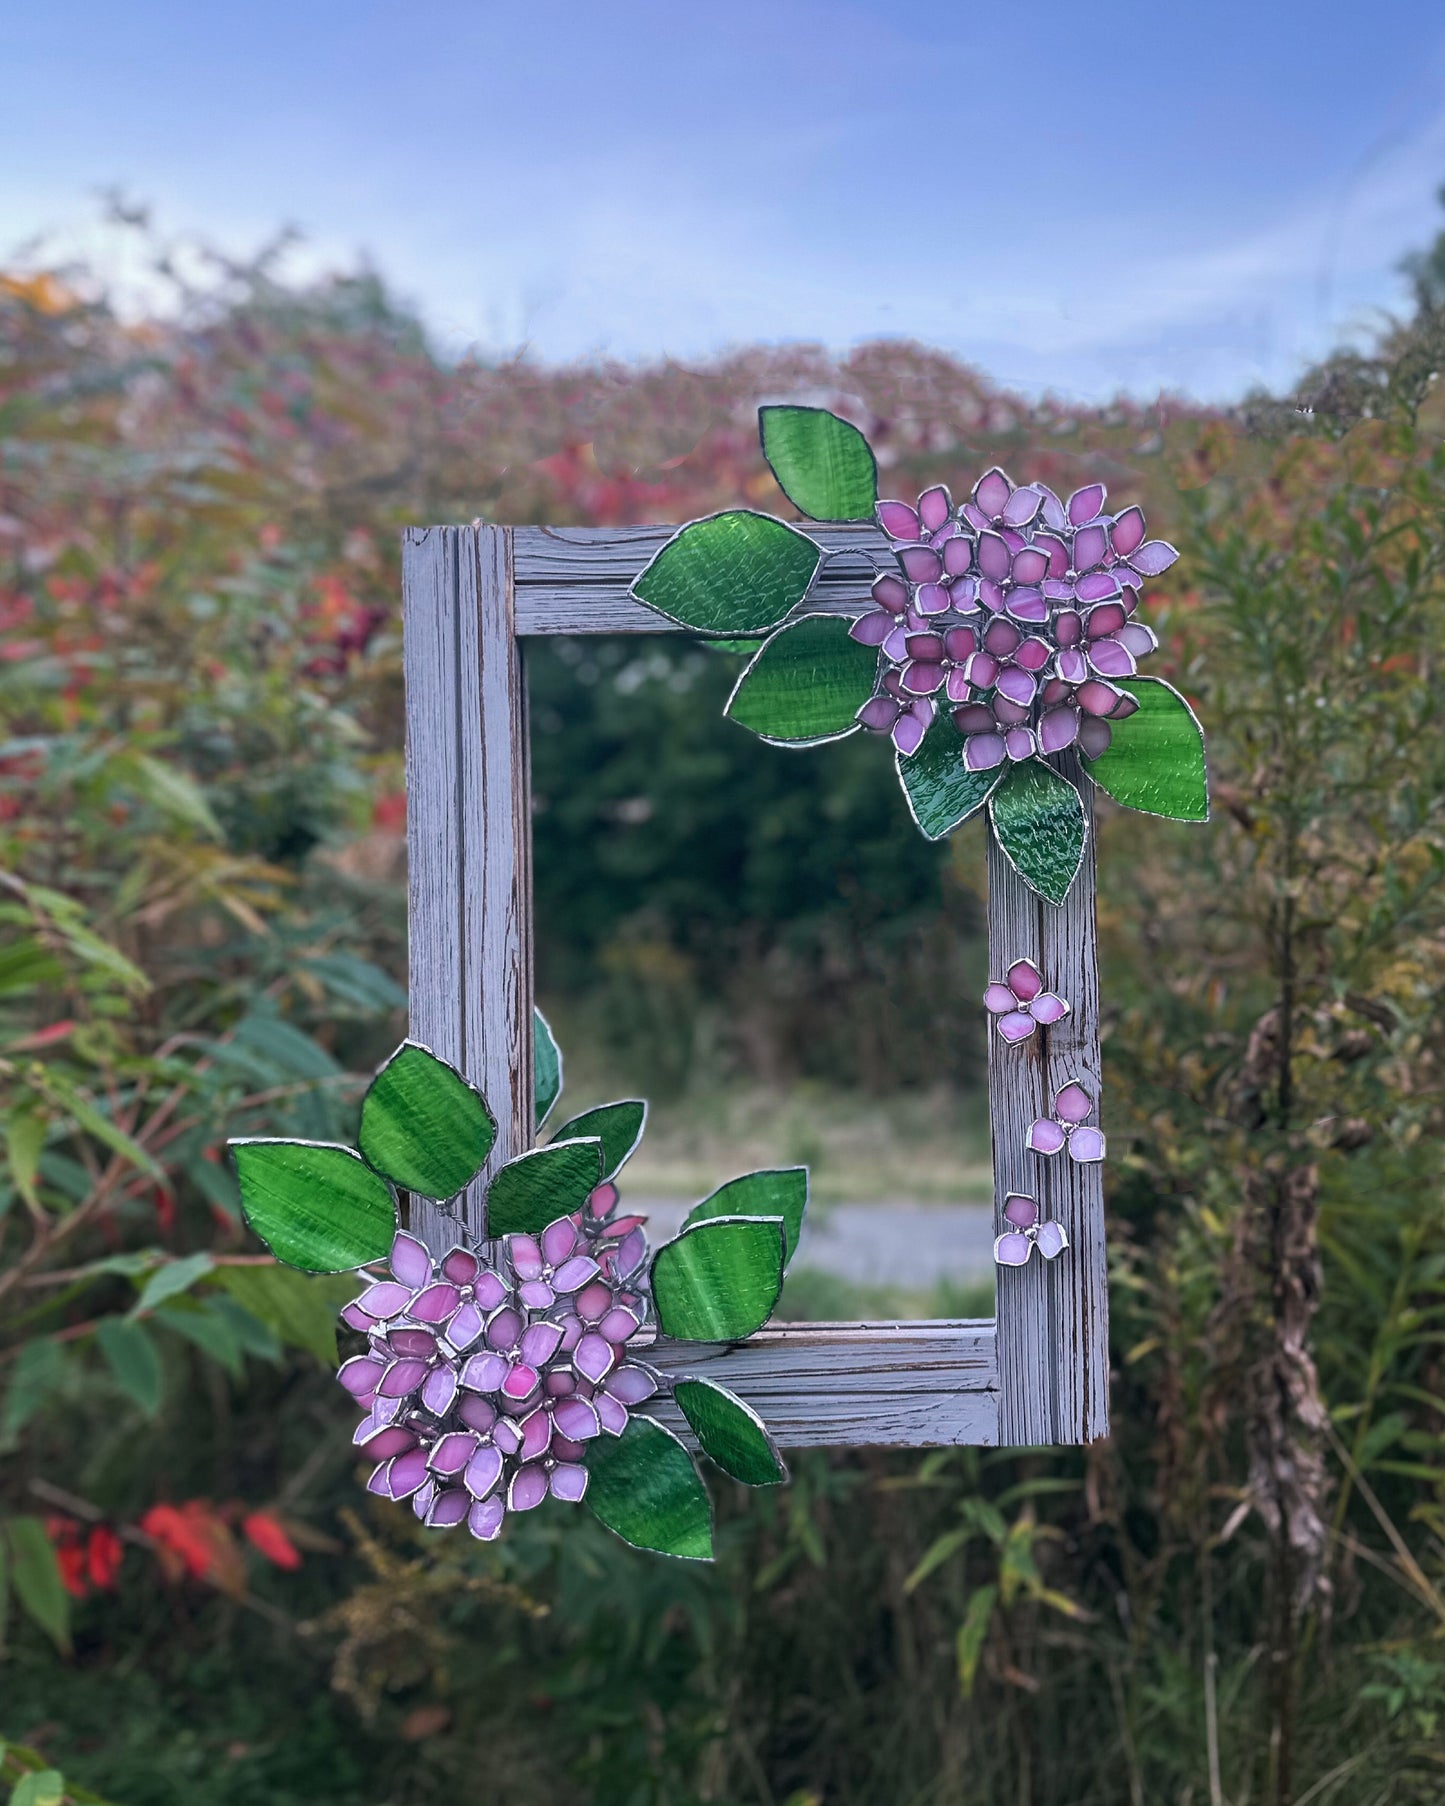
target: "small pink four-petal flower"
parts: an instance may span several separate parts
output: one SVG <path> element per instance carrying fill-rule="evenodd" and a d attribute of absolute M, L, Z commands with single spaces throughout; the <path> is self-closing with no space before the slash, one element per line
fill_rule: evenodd
<path fill-rule="evenodd" d="M 1104 1132 L 1084 1121 L 1094 1110 L 1094 1100 L 1077 1081 L 1070 1081 L 1061 1087 L 1054 1096 L 1051 1116 L 1040 1117 L 1030 1127 L 1027 1144 L 1032 1151 L 1048 1156 L 1055 1155 L 1067 1147 L 1070 1158 L 1079 1163 L 1099 1162 L 1105 1158 L 1106 1146 Z"/>
<path fill-rule="evenodd" d="M 1005 982 L 991 982 L 984 992 L 984 1002 L 988 1011 L 997 1018 L 998 1031 L 1003 1041 L 1013 1044 L 1028 1039 L 1038 1026 L 1051 1026 L 1069 1013 L 1070 1004 L 1044 988 L 1041 970 L 1029 959 L 1020 959 L 1011 964 L 1005 975 Z"/>

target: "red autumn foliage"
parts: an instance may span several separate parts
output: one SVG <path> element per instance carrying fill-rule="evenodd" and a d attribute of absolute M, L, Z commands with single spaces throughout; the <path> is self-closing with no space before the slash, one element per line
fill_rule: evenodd
<path fill-rule="evenodd" d="M 84 1598 L 91 1588 L 114 1591 L 125 1548 L 115 1530 L 105 1524 L 94 1525 L 88 1530 L 72 1518 L 56 1515 L 46 1519 L 46 1529 L 55 1550 L 57 1565 L 63 1585 L 73 1597 Z"/>
<path fill-rule="evenodd" d="M 302 1558 L 279 1519 L 268 1511 L 255 1511 L 246 1515 L 242 1521 L 242 1529 L 246 1538 L 268 1561 L 285 1570 L 294 1570 L 300 1567 Z"/>

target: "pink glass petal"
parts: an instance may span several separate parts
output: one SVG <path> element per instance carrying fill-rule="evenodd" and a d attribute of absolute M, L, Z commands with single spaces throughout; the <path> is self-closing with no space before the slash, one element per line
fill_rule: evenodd
<path fill-rule="evenodd" d="M 392 1497 L 390 1481 L 391 1461 L 385 1460 L 373 1470 L 367 1481 L 365 1490 L 371 1494 L 386 1498 Z"/>
<path fill-rule="evenodd" d="M 1085 681 L 1089 674 L 1089 665 L 1083 652 L 1076 647 L 1059 651 L 1056 668 L 1059 678 L 1068 685 L 1076 685 Z"/>
<path fill-rule="evenodd" d="M 923 660 L 914 660 L 905 667 L 902 680 L 905 691 L 910 695 L 927 696 L 937 691 L 944 681 L 945 673 L 942 663 Z"/>
<path fill-rule="evenodd" d="M 457 1246 L 448 1252 L 441 1264 L 441 1271 L 444 1277 L 456 1285 L 464 1287 L 472 1284 L 481 1268 L 481 1263 L 477 1255 L 461 1246 Z"/>
<path fill-rule="evenodd" d="M 1029 486 L 1019 486 L 1009 498 L 1002 511 L 1002 519 L 1007 525 L 1017 528 L 1025 526 L 1039 514 L 1043 499 L 1039 491 Z"/>
<path fill-rule="evenodd" d="M 994 717 L 988 705 L 981 703 L 966 703 L 953 711 L 953 719 L 960 732 L 967 734 L 992 732 L 995 727 Z"/>
<path fill-rule="evenodd" d="M 553 1290 L 560 1295 L 570 1294 L 596 1276 L 598 1269 L 597 1262 L 587 1255 L 578 1254 L 565 1261 L 553 1276 L 552 1283 Z"/>
<path fill-rule="evenodd" d="M 857 719 L 869 732 L 886 733 L 891 729 L 901 713 L 901 705 L 888 696 L 878 694 L 868 700 L 859 711 Z"/>
<path fill-rule="evenodd" d="M 494 1444 L 507 1456 L 515 1455 L 520 1449 L 522 1442 L 522 1433 L 515 1420 L 507 1417 L 499 1418 L 494 1428 L 492 1434 Z"/>
<path fill-rule="evenodd" d="M 437 1338 L 433 1332 L 400 1324 L 387 1332 L 386 1343 L 393 1354 L 429 1361 L 437 1352 Z"/>
<path fill-rule="evenodd" d="M 619 1195 L 616 1185 L 609 1181 L 605 1181 L 590 1193 L 587 1202 L 589 1216 L 604 1221 L 617 1204 Z M 873 594 L 881 600 L 883 584 L 891 585 L 899 598 L 895 612 L 901 612 L 906 603 L 907 590 L 896 578 L 880 578 L 875 582 Z"/>
<path fill-rule="evenodd" d="M 1067 514 L 1069 524 L 1078 527 L 1095 520 L 1102 507 L 1106 492 L 1103 484 L 1092 484 L 1075 491 L 1068 499 Z"/>
<path fill-rule="evenodd" d="M 1013 483 L 1001 469 L 993 467 L 978 481 L 973 493 L 973 500 L 978 509 L 990 520 L 1000 517 L 1007 504 L 1013 489 Z"/>
<path fill-rule="evenodd" d="M 655 1394 L 658 1388 L 657 1378 L 648 1369 L 634 1363 L 624 1363 L 608 1376 L 604 1384 L 604 1391 L 630 1407 L 644 1402 Z"/>
<path fill-rule="evenodd" d="M 509 1510 L 521 1512 L 535 1508 L 547 1496 L 548 1482 L 545 1468 L 536 1462 L 521 1466 L 513 1476 L 507 1493 L 507 1506 Z"/>
<path fill-rule="evenodd" d="M 457 1414 L 463 1423 L 482 1434 L 490 1431 L 497 1420 L 497 1414 L 490 1402 L 474 1393 L 468 1392 L 463 1394 L 457 1407 Z"/>
<path fill-rule="evenodd" d="M 416 1289 L 431 1280 L 433 1270 L 430 1253 L 420 1241 L 404 1232 L 398 1232 L 393 1242 L 389 1259 L 389 1266 L 395 1279 L 410 1289 Z"/>
<path fill-rule="evenodd" d="M 1035 1020 L 1044 1026 L 1049 1026 L 1057 1022 L 1069 1013 L 1070 1006 L 1064 1000 L 1049 992 L 1043 992 L 1031 1002 L 1030 1011 Z"/>
<path fill-rule="evenodd" d="M 478 1450 L 478 1436 L 473 1432 L 456 1431 L 441 1436 L 432 1447 L 428 1459 L 428 1465 L 433 1473 L 448 1476 L 460 1473 Z"/>
<path fill-rule="evenodd" d="M 960 577 L 968 571 L 973 558 L 974 544 L 968 537 L 953 537 L 944 545 L 942 555 L 945 574 L 950 577 Z"/>
<path fill-rule="evenodd" d="M 612 1292 L 608 1286 L 599 1281 L 588 1285 L 577 1293 L 574 1303 L 577 1313 L 586 1323 L 597 1323 L 612 1305 Z"/>
<path fill-rule="evenodd" d="M 1041 1254 L 1048 1259 L 1053 1259 L 1069 1246 L 1066 1233 L 1060 1224 L 1050 1221 L 1040 1225 L 1037 1234 L 1037 1243 Z"/>
<path fill-rule="evenodd" d="M 1088 652 L 1089 663 L 1096 672 L 1105 677 L 1121 678 L 1133 675 L 1136 669 L 1134 657 L 1127 647 L 1117 640 L 1101 639 L 1091 643 Z"/>
<path fill-rule="evenodd" d="M 418 1519 L 425 1520 L 440 1489 L 435 1480 L 428 1478 L 412 1497 L 412 1510 Z"/>
<path fill-rule="evenodd" d="M 1073 1129 L 1068 1139 L 1069 1155 L 1078 1163 L 1094 1163 L 1105 1159 L 1106 1148 L 1105 1137 L 1100 1130 L 1092 1126 L 1081 1126 Z"/>
<path fill-rule="evenodd" d="M 552 1412 L 544 1408 L 538 1408 L 522 1419 L 520 1425 L 522 1436 L 520 1457 L 524 1462 L 535 1460 L 546 1453 L 551 1441 L 553 1426 Z"/>
<path fill-rule="evenodd" d="M 588 1400 L 573 1396 L 558 1400 L 552 1414 L 556 1430 L 572 1442 L 581 1443 L 596 1437 L 602 1430 L 595 1406 Z"/>
<path fill-rule="evenodd" d="M 1029 722 L 1032 712 L 1031 707 L 1019 705 L 1006 696 L 995 691 L 989 705 L 1000 728 L 1009 728 Z"/>
<path fill-rule="evenodd" d="M 1046 640 L 1038 637 L 1029 637 L 1021 642 L 1014 654 L 1014 662 L 1025 670 L 1036 674 L 1042 672 L 1052 656 L 1052 649 Z"/>
<path fill-rule="evenodd" d="M 343 1363 L 338 1371 L 337 1378 L 342 1387 L 356 1398 L 375 1391 L 386 1369 L 384 1363 L 371 1355 L 359 1355 Z"/>
<path fill-rule="evenodd" d="M 1157 637 L 1149 627 L 1141 622 L 1132 621 L 1127 623 L 1120 629 L 1117 638 L 1137 659 L 1147 656 L 1157 649 L 1158 643 Z"/>
<path fill-rule="evenodd" d="M 894 615 L 902 615 L 908 603 L 908 588 L 898 577 L 888 574 L 882 574 L 874 582 L 871 589 L 872 598 L 885 610 Z M 606 1208 L 593 1213 L 605 1216 L 607 1209 L 611 1208 L 610 1202 Z M 616 1188 L 610 1188 L 612 1192 L 612 1204 L 616 1201 Z"/>
<path fill-rule="evenodd" d="M 1034 1033 L 1036 1025 L 1032 1016 L 1026 1012 L 1018 1011 L 998 1018 L 998 1032 L 1004 1041 L 1011 1044 L 1021 1042 Z"/>
<path fill-rule="evenodd" d="M 1117 707 L 1120 693 L 1114 686 L 1098 679 L 1091 679 L 1080 685 L 1076 694 L 1076 701 L 1086 715 L 1102 718 L 1112 715 Z"/>
<path fill-rule="evenodd" d="M 608 1343 L 619 1344 L 626 1342 L 640 1327 L 639 1319 L 633 1312 L 622 1307 L 618 1307 L 607 1314 L 599 1326 L 598 1332 Z"/>
<path fill-rule="evenodd" d="M 1076 572 L 1083 573 L 1100 566 L 1109 549 L 1106 529 L 1101 524 L 1082 527 L 1075 535 L 1072 550 L 1072 566 Z"/>
<path fill-rule="evenodd" d="M 1125 607 L 1118 599 L 1100 603 L 1089 610 L 1086 625 L 1086 637 L 1092 640 L 1115 634 L 1124 626 L 1127 618 Z"/>
<path fill-rule="evenodd" d="M 1112 732 L 1108 722 L 1091 716 L 1081 720 L 1079 731 L 1079 744 L 1083 752 L 1090 758 L 1098 758 L 1107 750 L 1111 742 Z"/>
<path fill-rule="evenodd" d="M 557 1433 L 554 1428 L 551 1450 L 552 1457 L 558 1461 L 581 1462 L 587 1453 L 585 1443 L 575 1442 Z"/>
<path fill-rule="evenodd" d="M 425 1522 L 430 1528 L 450 1528 L 459 1524 L 467 1517 L 473 1502 L 467 1492 L 457 1486 L 439 1491 L 428 1510 Z"/>
<path fill-rule="evenodd" d="M 1038 997 L 1044 988 L 1041 972 L 1033 961 L 1025 958 L 1012 962 L 1005 974 L 1005 980 L 1012 995 L 1022 1003 L 1027 1003 Z"/>
<path fill-rule="evenodd" d="M 560 1461 L 552 1469 L 548 1478 L 549 1488 L 553 1496 L 567 1503 L 580 1502 L 586 1492 L 588 1480 L 588 1470 L 580 1464 Z"/>
<path fill-rule="evenodd" d="M 441 1281 L 421 1289 L 412 1300 L 409 1313 L 414 1319 L 426 1323 L 442 1323 L 454 1313 L 460 1302 L 460 1293 L 457 1287 L 449 1282 Z"/>
<path fill-rule="evenodd" d="M 370 1287 L 355 1303 L 369 1319 L 383 1321 L 395 1316 L 402 1311 L 411 1296 L 410 1288 L 394 1281 L 380 1281 Z"/>
<path fill-rule="evenodd" d="M 620 1436 L 626 1428 L 629 1415 L 627 1408 L 619 1399 L 604 1391 L 598 1393 L 593 1401 L 602 1429 L 609 1434 Z"/>
<path fill-rule="evenodd" d="M 555 1268 L 564 1262 L 576 1248 L 578 1237 L 576 1226 L 569 1217 L 562 1217 L 555 1220 L 544 1229 L 541 1238 L 541 1250 L 546 1263 Z"/>
<path fill-rule="evenodd" d="M 983 998 L 986 1009 L 992 1014 L 1000 1015 L 1014 1011 L 1017 1002 L 1011 989 L 1005 983 L 993 982 L 986 987 Z"/>
<path fill-rule="evenodd" d="M 477 1540 L 488 1542 L 496 1539 L 503 1526 L 505 1515 L 505 1502 L 498 1495 L 472 1505 L 467 1518 L 468 1530 Z"/>
<path fill-rule="evenodd" d="M 1027 1263 L 1032 1247 L 1030 1239 L 1022 1233 L 1010 1232 L 997 1236 L 994 1246 L 994 1258 L 997 1265 L 1022 1266 Z"/>
<path fill-rule="evenodd" d="M 516 1347 L 523 1327 L 523 1319 L 521 1313 L 513 1307 L 507 1307 L 497 1311 L 488 1322 L 485 1339 L 492 1348 L 500 1350 L 509 1350 Z"/>
<path fill-rule="evenodd" d="M 1110 532 L 1111 545 L 1116 555 L 1127 558 L 1143 541 L 1146 529 L 1143 513 L 1136 505 L 1125 510 L 1115 519 Z"/>
<path fill-rule="evenodd" d="M 924 737 L 926 727 L 912 714 L 905 714 L 900 716 L 892 731 L 892 740 L 900 754 L 908 756 L 916 752 Z"/>
<path fill-rule="evenodd" d="M 1169 568 L 1177 559 L 1179 555 L 1176 549 L 1166 541 L 1150 541 L 1141 546 L 1128 560 L 1134 570 L 1145 576 L 1156 576 Z"/>
<path fill-rule="evenodd" d="M 1078 579 L 1075 588 L 1077 597 L 1084 602 L 1096 602 L 1121 595 L 1116 573 L 1106 570 L 1095 570 L 1085 574 Z"/>
<path fill-rule="evenodd" d="M 1054 1114 L 1062 1122 L 1070 1125 L 1080 1123 L 1089 1115 L 1093 1107 L 1092 1099 L 1078 1082 L 1069 1082 L 1059 1089 L 1054 1098 Z"/>
<path fill-rule="evenodd" d="M 486 1270 L 479 1275 L 473 1287 L 474 1297 L 479 1307 L 485 1312 L 491 1312 L 508 1299 L 508 1289 L 500 1276 L 491 1270 Z"/>
<path fill-rule="evenodd" d="M 937 582 L 943 573 L 943 565 L 940 553 L 931 547 L 916 545 L 903 547 L 898 553 L 899 562 L 905 574 L 913 584 Z"/>
<path fill-rule="evenodd" d="M 1026 706 L 1032 702 L 1037 688 L 1036 678 L 1027 671 L 1016 665 L 1011 665 L 1000 672 L 997 681 L 998 693 L 1021 706 Z"/>
<path fill-rule="evenodd" d="M 993 769 L 1004 762 L 1007 757 L 1007 747 L 1002 735 L 995 733 L 970 735 L 966 740 L 964 747 L 964 763 L 967 769 L 977 771 Z"/>
<path fill-rule="evenodd" d="M 1000 659 L 1010 657 L 1021 643 L 1023 636 L 1018 627 L 1004 617 L 998 617 L 989 622 L 983 633 L 982 644 L 985 651 Z"/>
<path fill-rule="evenodd" d="M 1005 736 L 1005 745 L 1009 760 L 1015 763 L 1022 763 L 1035 756 L 1038 750 L 1035 736 L 1032 730 L 1025 726 L 1016 725 L 1009 728 Z"/>
<path fill-rule="evenodd" d="M 978 570 L 982 576 L 1000 582 L 1009 577 L 1012 566 L 1012 557 L 1008 547 L 1002 536 L 992 531 L 986 531 L 980 535 L 976 555 Z"/>
<path fill-rule="evenodd" d="M 1041 751 L 1046 754 L 1057 753 L 1073 743 L 1077 736 L 1079 724 L 1079 713 L 1076 709 L 1066 706 L 1049 710 L 1044 713 L 1040 722 L 1039 737 Z"/>
<path fill-rule="evenodd" d="M 540 1388 L 540 1376 L 536 1369 L 523 1362 L 518 1362 L 511 1365 L 501 1388 L 502 1399 L 521 1404 L 529 1399 Z"/>
<path fill-rule="evenodd" d="M 359 1430 L 356 1439 L 363 1453 L 371 1459 L 381 1461 L 405 1452 L 416 1445 L 417 1438 L 412 1432 L 398 1425 L 378 1427 L 364 1425 L 365 1437 Z"/>
<path fill-rule="evenodd" d="M 544 1262 L 539 1244 L 532 1236 L 513 1234 L 505 1238 L 504 1245 L 509 1263 L 519 1279 L 535 1279 L 542 1276 Z"/>
<path fill-rule="evenodd" d="M 1021 1194 L 1008 1194 L 1003 1214 L 1006 1221 L 1016 1228 L 1027 1230 L 1038 1221 L 1039 1212 L 1037 1202 L 1031 1197 Z"/>
<path fill-rule="evenodd" d="M 359 1302 L 354 1301 L 344 1306 L 340 1313 L 341 1321 L 351 1328 L 365 1333 L 373 1327 L 374 1320 L 361 1307 Z"/>
<path fill-rule="evenodd" d="M 849 629 L 849 636 L 857 642 L 866 646 L 881 646 L 895 625 L 894 617 L 887 612 L 877 611 L 860 617 L 854 621 Z"/>
<path fill-rule="evenodd" d="M 1052 1156 L 1061 1151 L 1066 1143 L 1066 1133 L 1060 1124 L 1049 1118 L 1039 1118 L 1034 1121 L 1029 1130 L 1027 1144 L 1030 1149 L 1039 1154 Z"/>
<path fill-rule="evenodd" d="M 459 1353 L 470 1347 L 481 1335 L 484 1325 L 483 1316 L 474 1304 L 467 1302 L 462 1304 L 446 1326 L 446 1338 Z"/>
<path fill-rule="evenodd" d="M 916 540 L 920 537 L 921 525 L 916 509 L 900 501 L 884 500 L 877 503 L 876 508 L 877 519 L 885 534 L 896 540 Z"/>
<path fill-rule="evenodd" d="M 920 495 L 917 506 L 918 517 L 922 527 L 926 532 L 933 533 L 945 525 L 952 513 L 952 502 L 947 488 L 940 485 L 929 488 Z"/>
<path fill-rule="evenodd" d="M 942 583 L 927 583 L 919 586 L 914 601 L 914 607 L 919 615 L 927 617 L 946 612 L 950 608 L 952 601 L 950 590 Z"/>
<path fill-rule="evenodd" d="M 530 1311 L 540 1311 L 549 1309 L 555 1301 L 554 1289 L 547 1280 L 537 1279 L 523 1282 L 518 1289 L 518 1302 Z"/>

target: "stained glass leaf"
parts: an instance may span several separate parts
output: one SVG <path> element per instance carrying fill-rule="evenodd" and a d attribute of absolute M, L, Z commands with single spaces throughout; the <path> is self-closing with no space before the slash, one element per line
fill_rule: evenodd
<path fill-rule="evenodd" d="M 823 521 L 871 520 L 877 496 L 877 467 L 873 452 L 859 428 L 822 408 L 784 405 L 759 408 L 759 432 L 764 456 L 788 499 L 806 516 Z"/>
<path fill-rule="evenodd" d="M 563 1058 L 550 1026 L 540 1010 L 534 1009 L 534 1062 L 535 1126 L 539 1129 L 555 1104 L 563 1088 Z"/>
<path fill-rule="evenodd" d="M 797 1247 L 809 1196 L 809 1172 L 805 1166 L 781 1169 L 766 1169 L 743 1175 L 725 1183 L 693 1208 L 684 1220 L 683 1228 L 722 1217 L 756 1216 L 781 1218 L 783 1223 L 786 1267 Z"/>
<path fill-rule="evenodd" d="M 736 1217 L 709 1220 L 687 1228 L 657 1251 L 652 1270 L 653 1294 L 661 1333 L 680 1340 L 721 1341 L 745 1339 L 769 1319 L 779 1294 L 783 1275 L 783 1223 L 781 1218 Z"/>
<path fill-rule="evenodd" d="M 803 533 L 774 518 L 752 511 L 734 510 L 691 523 L 667 542 L 634 582 L 633 591 L 643 602 L 685 626 L 713 635 L 730 636 L 765 632 L 776 626 L 804 598 L 820 562 L 821 549 Z"/>
<path fill-rule="evenodd" d="M 1003 776 L 1002 768 L 970 772 L 963 763 L 963 740 L 949 717 L 940 714 L 930 726 L 916 752 L 911 755 L 894 755 L 901 785 L 916 825 L 928 840 L 940 840 L 983 807 Z"/>
<path fill-rule="evenodd" d="M 146 1416 L 153 1417 L 159 1409 L 163 1391 L 163 1373 L 160 1358 L 149 1333 L 141 1323 L 111 1314 L 103 1318 L 96 1328 L 96 1340 L 118 1385 Z"/>
<path fill-rule="evenodd" d="M 1082 800 L 1075 786 L 1037 758 L 1013 766 L 989 800 L 990 815 L 999 844 L 1027 885 L 1055 906 L 1063 902 L 1082 862 L 1086 829 Z"/>
<path fill-rule="evenodd" d="M 361 1109 L 359 1149 L 369 1163 L 398 1186 L 434 1200 L 452 1198 L 468 1184 L 485 1161 L 496 1138 L 497 1125 L 482 1095 L 451 1066 L 418 1043 L 407 1041 L 384 1063 L 366 1092 Z"/>
<path fill-rule="evenodd" d="M 625 1100 L 594 1108 L 571 1119 L 556 1131 L 554 1142 L 568 1139 L 597 1138 L 603 1143 L 603 1180 L 612 1179 L 640 1143 L 646 1123 L 647 1105 L 644 1100 Z"/>
<path fill-rule="evenodd" d="M 687 1379 L 676 1382 L 674 1397 L 706 1454 L 727 1474 L 746 1485 L 761 1486 L 786 1482 L 787 1471 L 759 1415 L 730 1391 L 706 1379 Z"/>
<path fill-rule="evenodd" d="M 712 1509 L 710 1497 L 693 1460 L 677 1437 L 647 1416 L 633 1414 L 621 1437 L 603 1436 L 589 1443 L 586 1461 L 590 1477 L 585 1501 L 599 1520 L 622 1539 L 636 1547 L 690 1559 L 712 1559 Z"/>
<path fill-rule="evenodd" d="M 1138 712 L 1113 724 L 1111 745 L 1100 757 L 1086 761 L 1086 769 L 1100 788 L 1121 805 L 1152 815 L 1184 821 L 1207 821 L 1210 812 L 1202 727 L 1185 698 L 1164 680 L 1140 677 L 1117 681 L 1139 704 Z"/>
<path fill-rule="evenodd" d="M 395 1200 L 389 1185 L 352 1150 L 329 1144 L 253 1138 L 230 1142 L 247 1223 L 279 1260 L 308 1272 L 339 1272 L 387 1257 L 396 1228 Z"/>
<path fill-rule="evenodd" d="M 759 648 L 762 642 L 761 637 L 754 637 L 723 639 L 709 639 L 701 642 L 708 650 L 725 654 L 751 657 Z"/>
<path fill-rule="evenodd" d="M 524 1154 L 500 1168 L 491 1181 L 486 1200 L 487 1230 L 490 1237 L 513 1233 L 537 1234 L 556 1219 L 580 1210 L 590 1192 L 601 1182 L 604 1156 L 602 1140 L 595 1138 L 555 1142 Z"/>
<path fill-rule="evenodd" d="M 843 736 L 857 730 L 857 714 L 873 693 L 877 677 L 878 654 L 849 637 L 850 622 L 842 616 L 812 615 L 780 629 L 763 646 L 739 678 L 724 713 L 768 741 L 807 745 Z"/>

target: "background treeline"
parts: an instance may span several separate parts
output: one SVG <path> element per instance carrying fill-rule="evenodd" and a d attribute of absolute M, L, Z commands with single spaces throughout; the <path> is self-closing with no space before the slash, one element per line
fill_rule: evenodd
<path fill-rule="evenodd" d="M 1439 247 L 1417 261 L 1417 310 L 1380 343 L 1236 412 L 1029 405 L 921 346 L 742 352 L 705 367 L 565 369 L 447 361 L 371 278 L 292 287 L 272 266 L 222 267 L 151 321 L 123 325 L 82 271 L 30 273 L 0 283 L 0 1451 L 0 1597 L 10 1602 L 0 1693 L 1 1776 L 25 1803 L 91 1789 L 124 1805 L 425 1802 L 468 1789 L 526 1802 L 1036 1802 L 1038 1806 L 1434 1801 L 1445 1784 L 1445 1503 L 1439 985 L 1445 952 L 1445 760 L 1436 699 L 1445 622 L 1445 456 L 1434 374 L 1445 354 Z M 784 395 L 842 406 L 866 426 L 899 493 L 1003 465 L 1063 488 L 1100 477 L 1186 554 L 1147 609 L 1165 644 L 1153 667 L 1195 698 L 1209 731 L 1217 819 L 1204 831 L 1104 817 L 1101 830 L 1117 1433 L 1090 1452 L 806 1457 L 785 1493 L 722 1497 L 721 1563 L 707 1572 L 631 1556 L 574 1514 L 539 1512 L 490 1551 L 420 1534 L 356 1490 L 342 1398 L 326 1371 L 334 1292 L 255 1261 L 218 1148 L 228 1132 L 349 1134 L 362 1073 L 399 1038 L 404 970 L 397 532 L 406 521 L 680 519 L 741 500 L 781 508 L 752 435 L 757 401 Z M 718 720 L 733 661 L 662 638 L 531 649 L 542 990 L 581 1062 L 683 1098 L 735 1080 L 889 1098 L 940 1085 L 965 1103 L 977 1069 L 981 852 L 974 831 L 930 849 L 905 824 L 882 749 L 857 741 L 794 761 Z"/>

